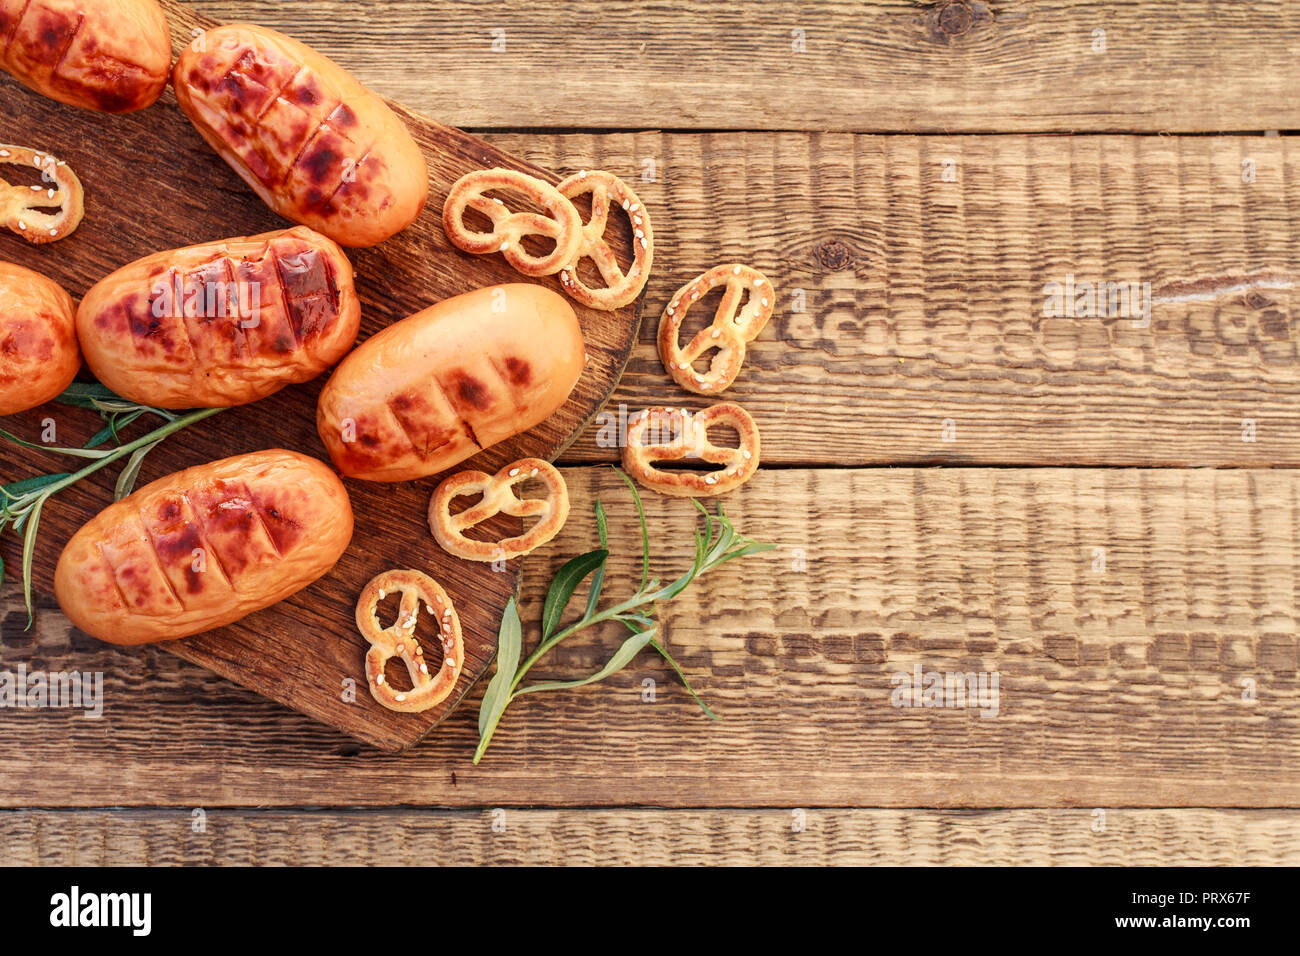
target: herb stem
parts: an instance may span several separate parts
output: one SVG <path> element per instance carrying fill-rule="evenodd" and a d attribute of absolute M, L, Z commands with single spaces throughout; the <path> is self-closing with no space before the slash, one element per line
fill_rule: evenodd
<path fill-rule="evenodd" d="M 74 473 L 42 489 L 41 497 L 50 497 L 91 475 L 113 462 L 133 453 L 140 448 L 157 443 L 178 431 L 218 413 L 225 409 L 215 408 L 197 411 L 171 421 L 152 432 L 127 444 L 120 446 L 104 457 L 96 460 Z"/>

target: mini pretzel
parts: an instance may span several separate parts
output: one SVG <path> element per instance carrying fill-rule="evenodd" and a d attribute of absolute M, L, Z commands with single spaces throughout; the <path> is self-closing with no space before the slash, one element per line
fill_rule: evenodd
<path fill-rule="evenodd" d="M 542 460 L 529 458 L 508 465 L 494 476 L 475 471 L 462 472 L 446 479 L 437 488 L 430 502 L 428 517 L 430 528 L 441 547 L 452 555 L 471 561 L 487 562 L 512 559 L 527 554 L 553 539 L 566 522 L 569 512 L 569 497 L 563 477 L 553 466 Z M 469 539 L 463 532 L 499 513 L 520 517 L 539 516 L 538 522 L 524 534 L 493 543 Z M 513 488 L 531 478 L 540 478 L 548 488 L 546 498 L 519 499 Z M 482 494 L 481 502 L 455 516 L 449 511 L 455 497 Z"/>
<path fill-rule="evenodd" d="M 759 467 L 761 446 L 757 425 L 744 409 L 732 403 L 721 403 L 694 414 L 686 409 L 658 407 L 645 410 L 629 418 L 623 456 L 624 469 L 643 485 L 664 495 L 676 497 L 715 497 L 736 489 L 753 477 Z M 696 459 L 721 467 L 712 471 L 665 471 L 653 466 L 656 461 L 674 461 Z M 739 435 L 739 447 L 720 447 L 709 441 L 708 430 L 717 425 L 731 425 Z"/>
<path fill-rule="evenodd" d="M 658 339 L 660 356 L 668 372 L 681 387 L 697 394 L 717 394 L 730 386 L 739 374 L 746 356 L 746 344 L 756 338 L 771 318 L 775 302 L 775 288 L 760 272 L 746 266 L 735 264 L 715 267 L 686 285 L 672 298 L 661 320 Z M 680 328 L 692 304 L 723 282 L 727 288 L 711 325 L 698 333 L 684 349 L 679 346 Z M 707 374 L 700 375 L 692 364 L 711 349 L 717 349 Z M 748 299 L 744 307 L 740 308 L 741 299 L 748 291 Z"/>
<path fill-rule="evenodd" d="M 431 709 L 450 695 L 464 666 L 464 648 L 458 616 L 449 597 L 440 585 L 427 575 L 412 570 L 391 570 L 374 577 L 362 591 L 356 610 L 356 623 L 360 633 L 372 644 L 366 656 L 366 676 L 372 695 L 383 706 L 393 711 L 415 713 Z M 443 663 L 435 675 L 431 674 L 415 632 L 421 603 L 436 620 L 443 649 Z M 392 657 L 400 657 L 407 667 L 413 686 L 409 691 L 399 691 L 385 681 L 385 666 Z M 386 628 L 380 626 L 377 606 L 389 593 L 400 592 L 401 600 L 396 622 Z"/>
<path fill-rule="evenodd" d="M 654 240 L 648 211 L 633 191 L 621 180 L 606 171 L 583 171 L 563 181 L 557 190 L 569 200 L 590 192 L 592 199 L 591 219 L 582 227 L 582 241 L 578 254 L 560 273 L 561 282 L 570 296 L 587 306 L 603 310 L 614 310 L 630 304 L 642 291 L 648 279 L 653 260 Z M 612 202 L 617 203 L 627 212 L 633 227 L 633 264 L 625 275 L 604 237 Z M 594 261 L 607 287 L 595 290 L 586 285 L 579 276 L 577 266 L 586 257 Z"/>
<path fill-rule="evenodd" d="M 42 172 L 43 185 L 12 185 L 0 177 L 0 222 L 32 244 L 43 244 L 61 239 L 75 231 L 84 216 L 84 193 L 79 179 L 67 164 L 48 154 L 41 154 L 24 147 L 6 145 L 0 147 L 0 164 L 33 167 Z M 58 207 L 58 213 L 42 211 L 51 207 Z"/>
<path fill-rule="evenodd" d="M 482 255 L 500 251 L 514 268 L 525 275 L 536 277 L 553 275 L 575 259 L 583 239 L 581 218 L 573 204 L 548 183 L 521 173 L 504 169 L 489 169 L 468 174 L 454 184 L 445 203 L 443 217 L 444 228 L 451 243 L 463 251 Z M 551 216 L 530 212 L 511 212 L 503 200 L 483 195 L 494 190 L 520 195 L 545 209 Z M 555 240 L 555 248 L 547 256 L 535 257 L 524 248 L 521 240 L 531 234 Z M 493 232 L 486 233 L 469 230 L 463 221 L 466 208 L 473 209 L 492 220 Z"/>

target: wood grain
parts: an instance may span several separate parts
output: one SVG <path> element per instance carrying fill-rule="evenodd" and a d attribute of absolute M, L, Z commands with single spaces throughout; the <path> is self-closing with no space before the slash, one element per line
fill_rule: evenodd
<path fill-rule="evenodd" d="M 493 143 L 543 166 L 593 165 L 635 175 L 645 158 L 654 158 L 657 181 L 636 183 L 653 214 L 660 246 L 640 339 L 610 410 L 681 401 L 692 409 L 708 404 L 672 385 L 653 346 L 659 315 L 680 286 L 717 262 L 744 261 L 765 272 L 779 289 L 778 313 L 750 348 L 745 369 L 726 397 L 745 405 L 763 429 L 765 460 L 788 465 L 918 464 L 1300 465 L 1300 209 L 1300 153 L 1286 137 L 925 137 L 786 134 L 537 134 L 493 134 Z M 1148 328 L 1142 315 L 1044 317 L 1044 286 L 1071 275 L 1079 282 L 1149 283 L 1153 301 Z M 609 433 L 592 427 L 564 457 L 569 462 L 614 461 Z M 688 315 L 686 336 L 706 320 Z"/>
<path fill-rule="evenodd" d="M 394 750 L 415 742 L 446 716 L 492 660 L 501 612 L 517 584 L 517 563 L 499 570 L 450 558 L 435 545 L 424 521 L 434 478 L 395 486 L 347 482 L 359 528 L 350 551 L 329 576 L 287 601 L 224 629 L 167 646 L 170 650 L 372 744 Z M 7 78 L 0 79 L 0 138 L 55 153 L 78 172 L 87 190 L 87 219 L 77 234 L 52 246 L 30 247 L 14 235 L 3 239 L 5 257 L 54 277 L 77 296 L 115 268 L 149 253 L 208 240 L 263 232 L 284 226 L 202 141 L 176 107 L 173 93 L 147 112 L 111 118 L 59 105 L 29 92 Z M 440 227 L 441 206 L 452 181 L 483 166 L 520 167 L 557 182 L 555 175 L 526 165 L 476 138 L 395 106 L 427 153 L 432 184 L 429 206 L 416 224 L 386 244 L 353 253 L 364 316 L 362 338 L 444 297 L 521 278 L 498 257 L 469 257 L 451 248 Z M 466 666 L 451 698 L 421 715 L 394 714 L 371 700 L 362 680 L 366 644 L 353 625 L 355 600 L 365 582 L 383 569 L 413 565 L 432 572 L 454 596 L 466 638 Z M 229 411 L 171 439 L 149 456 L 140 484 L 193 464 L 268 447 L 286 447 L 325 458 L 315 427 L 315 406 L 323 378 L 247 407 Z M 599 408 L 620 376 L 639 320 L 635 304 L 613 314 L 578 308 L 588 346 L 589 365 L 565 408 L 538 429 L 477 456 L 469 465 L 492 470 L 523 456 L 555 457 Z M 110 501 L 116 468 L 60 496 L 44 513 L 35 568 L 35 586 L 49 594 L 55 561 L 64 543 L 82 523 Z M 38 441 L 47 417 L 56 423 L 61 444 L 82 443 L 102 425 L 97 418 L 56 405 L 8 419 L 5 427 L 31 441 Z M 67 459 L 0 446 L 0 473 L 5 481 L 66 469 Z M 191 9 L 168 3 L 175 44 L 189 43 L 191 30 L 214 25 Z M 10 532 L 2 542 L 7 566 L 18 569 L 20 542 Z M 631 252 L 629 225 L 621 219 L 614 224 L 617 247 Z M 508 520 L 484 527 L 504 535 L 513 529 Z M 363 684 L 355 699 L 345 691 L 348 678 Z"/>
<path fill-rule="evenodd" d="M 343 737 L 154 649 L 117 650 L 65 632 L 56 616 L 42 613 L 30 636 L 12 612 L 3 622 L 3 668 L 103 670 L 106 708 L 98 721 L 65 711 L 0 710 L 0 726 L 24 748 L 0 754 L 0 806 L 607 806 L 1082 807 L 1300 807 L 1300 646 L 1300 472 L 1291 470 L 898 469 L 764 471 L 725 504 L 741 530 L 778 546 L 773 553 L 725 566 L 663 610 L 664 639 L 697 688 L 724 719 L 707 721 L 660 662 L 648 654 L 604 684 L 576 691 L 525 697 L 510 709 L 482 765 L 473 768 L 477 694 L 429 739 L 399 758 L 349 744 Z M 536 621 L 548 571 L 596 541 L 590 506 L 598 493 L 609 511 L 612 547 L 607 600 L 634 588 L 638 542 L 629 495 L 609 468 L 566 469 L 575 511 L 561 537 L 526 565 L 524 620 Z M 999 674 L 997 716 L 981 717 L 978 708 L 906 706 L 895 680 L 921 671 Z M 657 575 L 681 571 L 693 508 L 648 495 Z M 573 678 L 597 670 L 619 638 L 608 631 L 564 645 L 535 676 Z M 91 756 L 111 746 L 113 774 Z"/>
<path fill-rule="evenodd" d="M 1290 3 L 1161 0 L 1124 4 L 1087 4 L 1066 0 L 1019 0 L 936 2 L 825 0 L 720 3 L 698 0 L 653 4 L 591 0 L 318 0 L 309 6 L 266 0 L 200 0 L 199 9 L 285 28 L 354 66 L 362 80 L 452 125 L 475 127 L 773 129 L 921 132 L 1229 131 L 1300 128 L 1300 109 L 1294 93 L 1300 74 L 1294 51 L 1300 44 L 1300 10 Z"/>
<path fill-rule="evenodd" d="M 565 810 L 487 808 L 456 811 L 400 809 L 369 812 L 205 810 L 201 818 L 187 809 L 0 813 L 0 864 L 86 866 L 147 865 L 367 865 L 382 857 L 388 865 L 493 866 L 561 865 L 674 866 L 763 865 L 983 866 L 1295 866 L 1300 860 L 1300 813 L 1290 810 L 1142 809 L 1082 810 L 1046 809 L 941 812 L 826 808 L 759 810 L 710 809 L 677 811 L 645 809 Z"/>

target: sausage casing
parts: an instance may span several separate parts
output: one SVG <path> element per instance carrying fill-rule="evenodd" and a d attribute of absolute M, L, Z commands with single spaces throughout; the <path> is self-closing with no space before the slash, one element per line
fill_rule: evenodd
<path fill-rule="evenodd" d="M 497 443 L 539 425 L 563 405 L 582 374 L 586 356 L 581 330 L 573 309 L 561 295 L 535 284 L 508 284 L 457 296 L 391 325 L 362 344 L 341 363 L 319 396 L 317 428 L 336 466 L 347 476 L 376 481 L 404 481 L 438 473 Z"/>
<path fill-rule="evenodd" d="M 0 415 L 12 415 L 41 405 L 60 395 L 73 380 L 82 365 L 76 335 L 73 300 L 64 289 L 51 279 L 19 266 L 0 261 Z"/>
<path fill-rule="evenodd" d="M 66 615 L 84 632 L 111 643 L 129 645 L 177 639 L 220 627 L 291 596 L 328 572 L 346 550 L 353 532 L 353 513 L 343 483 L 324 463 L 290 451 L 274 450 L 239 456 L 191 468 L 156 481 L 102 511 L 71 538 L 60 558 L 55 573 L 55 593 Z"/>
<path fill-rule="evenodd" d="M 311 380 L 333 365 L 355 344 L 361 318 L 351 262 L 337 244 L 301 226 L 290 230 L 206 244 L 155 254 L 118 270 L 88 291 L 77 312 L 77 331 L 88 365 L 101 382 L 125 398 L 155 407 L 175 409 L 233 406 L 257 401 L 287 385 Z"/>
<path fill-rule="evenodd" d="M 157 100 L 165 88 L 171 64 L 171 42 L 166 16 L 156 0 L 0 0 L 0 66 L 29 88 L 63 103 L 109 113 L 125 113 L 148 107 Z"/>
<path fill-rule="evenodd" d="M 307 225 L 347 246 L 372 246 L 409 226 L 423 210 L 430 189 L 425 157 L 401 119 L 380 99 L 339 66 L 306 45 L 273 30 L 251 25 L 232 25 L 207 32 L 199 49 L 187 48 L 178 59 L 173 74 L 179 104 L 203 137 L 274 211 L 292 221 Z"/>

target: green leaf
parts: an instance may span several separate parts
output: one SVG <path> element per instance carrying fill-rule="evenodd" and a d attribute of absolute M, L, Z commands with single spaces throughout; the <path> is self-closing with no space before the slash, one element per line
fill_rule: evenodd
<path fill-rule="evenodd" d="M 597 611 L 605 577 L 606 563 L 596 569 L 589 592 L 583 618 L 587 620 L 594 616 Z M 608 550 L 607 518 L 605 510 L 598 498 L 594 506 L 601 549 Z"/>
<path fill-rule="evenodd" d="M 576 557 L 567 562 L 557 573 L 552 581 L 545 600 L 542 618 L 542 641 L 549 639 L 555 632 L 575 590 L 593 571 L 604 566 L 609 554 L 608 550 L 600 549 Z"/>
<path fill-rule="evenodd" d="M 0 487 L 0 494 L 10 500 L 16 500 L 20 498 L 42 490 L 64 479 L 70 477 L 70 473 L 60 473 L 29 478 Z"/>
<path fill-rule="evenodd" d="M 642 573 L 640 589 L 644 592 L 649 578 L 650 544 L 643 502 L 633 480 L 620 469 L 614 468 L 616 472 L 631 491 L 638 514 L 643 545 L 643 556 Z"/>
<path fill-rule="evenodd" d="M 137 481 L 141 468 L 146 457 L 161 441 L 143 446 L 133 452 L 118 479 L 115 486 L 115 501 L 119 501 L 131 494 Z"/>
<path fill-rule="evenodd" d="M 22 447 L 40 451 L 48 451 L 80 458 L 97 459 L 104 458 L 107 453 L 82 449 L 64 448 L 46 444 L 33 443 L 20 438 L 7 431 L 0 429 L 0 438 Z"/>
<path fill-rule="evenodd" d="M 510 690 L 522 651 L 522 626 L 514 597 L 507 604 L 499 630 L 497 652 L 497 671 L 484 694 L 479 717 L 479 731 L 481 740 L 493 729 L 510 700 Z"/>
<path fill-rule="evenodd" d="M 543 682 L 516 690 L 515 696 L 542 691 L 569 690 L 601 681 L 626 667 L 652 639 L 658 628 L 652 629 L 636 633 L 627 639 L 606 665 L 594 674 L 584 679 L 564 682 Z"/>
<path fill-rule="evenodd" d="M 96 401 L 114 401 L 121 402 L 126 401 L 101 384 L 97 383 L 78 383 L 74 382 L 59 396 L 54 400 L 58 403 L 76 407 L 91 409 L 96 408 Z"/>
<path fill-rule="evenodd" d="M 683 686 L 710 719 L 717 721 L 722 720 L 704 701 L 694 689 L 680 666 L 662 644 L 656 640 L 650 642 L 652 647 L 657 651 L 676 673 Z"/>
<path fill-rule="evenodd" d="M 32 510 L 30 520 L 27 525 L 24 540 L 22 555 L 22 570 L 25 602 L 29 617 L 27 628 L 29 630 L 34 622 L 34 614 L 32 598 L 32 569 L 35 547 L 37 539 L 41 509 L 46 499 L 40 499 Z"/>

